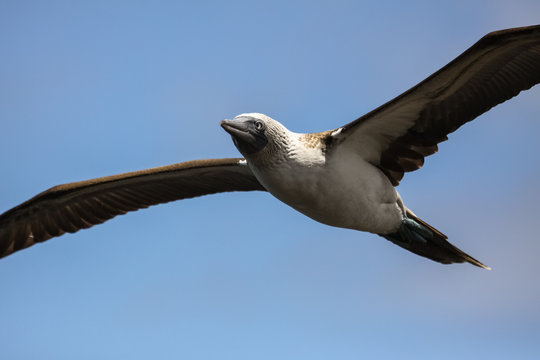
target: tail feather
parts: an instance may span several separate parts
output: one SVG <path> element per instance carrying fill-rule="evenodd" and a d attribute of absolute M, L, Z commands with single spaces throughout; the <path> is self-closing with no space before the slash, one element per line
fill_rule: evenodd
<path fill-rule="evenodd" d="M 456 247 L 447 241 L 447 236 L 423 221 L 407 209 L 407 216 L 404 220 L 400 228 L 396 233 L 388 234 L 380 234 L 395 244 L 416 254 L 444 264 L 469 262 L 473 265 L 489 270 L 492 269 Z"/>

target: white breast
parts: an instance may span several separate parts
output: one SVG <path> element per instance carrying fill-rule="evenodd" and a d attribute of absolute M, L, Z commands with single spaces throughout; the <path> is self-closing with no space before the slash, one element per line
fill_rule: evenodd
<path fill-rule="evenodd" d="M 386 177 L 380 170 L 354 154 L 335 154 L 329 159 L 323 155 L 321 149 L 298 146 L 286 160 L 272 166 L 259 167 L 249 164 L 255 175 L 265 188 L 277 198 L 302 213 L 319 222 L 338 227 L 348 228 L 376 233 L 388 233 L 396 231 L 402 220 L 402 211 L 397 203 L 398 196 L 395 190 Z"/>

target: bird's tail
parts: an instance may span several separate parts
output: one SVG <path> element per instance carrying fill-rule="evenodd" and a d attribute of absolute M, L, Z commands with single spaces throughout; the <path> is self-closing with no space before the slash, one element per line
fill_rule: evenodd
<path fill-rule="evenodd" d="M 408 210 L 406 216 L 397 232 L 390 234 L 380 234 L 395 244 L 416 254 L 444 264 L 459 263 L 468 262 L 476 266 L 490 270 L 492 269 L 470 256 L 447 241 L 447 237 L 442 233 L 420 219 Z"/>

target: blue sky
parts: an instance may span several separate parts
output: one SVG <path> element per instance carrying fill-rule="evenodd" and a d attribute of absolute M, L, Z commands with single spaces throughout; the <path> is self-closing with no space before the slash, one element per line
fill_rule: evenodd
<path fill-rule="evenodd" d="M 454 358 L 537 359 L 540 355 L 540 310 L 538 208 L 540 88 L 535 88 L 496 108 L 450 136 L 421 171 L 406 175 L 399 190 L 409 208 L 448 235 L 452 242 L 494 268 L 490 273 L 468 265 L 444 266 L 413 255 L 374 235 L 320 225 L 263 193 L 225 194 L 167 204 L 120 217 L 99 226 L 35 246 L 0 261 L 0 334 L 3 358 L 10 359 L 217 359 L 385 359 Z M 451 60 L 489 31 L 539 23 L 539 1 L 495 1 L 440 2 L 288 1 L 281 2 L 139 1 L 0 1 L 0 165 L 0 213 L 53 185 L 200 158 L 239 156 L 229 137 L 217 124 L 242 112 L 264 112 L 298 132 L 320 131 L 338 127 L 394 97 Z"/>

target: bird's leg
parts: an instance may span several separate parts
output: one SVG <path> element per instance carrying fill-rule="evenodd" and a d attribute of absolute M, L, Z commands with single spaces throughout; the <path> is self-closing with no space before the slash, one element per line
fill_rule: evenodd
<path fill-rule="evenodd" d="M 426 243 L 428 239 L 433 239 L 433 232 L 429 229 L 413 220 L 406 217 L 402 221 L 398 233 L 402 233 L 401 239 L 407 240 L 409 242 L 413 241 L 417 241 L 421 243 Z"/>

